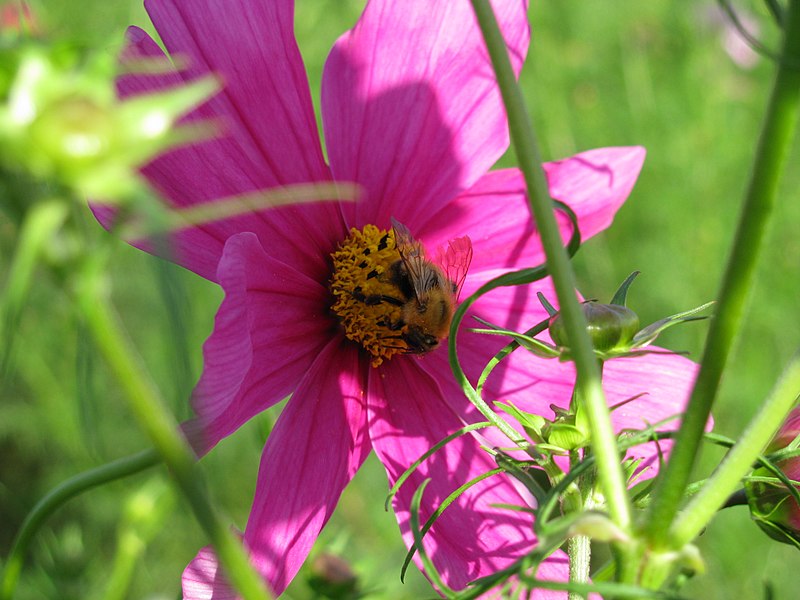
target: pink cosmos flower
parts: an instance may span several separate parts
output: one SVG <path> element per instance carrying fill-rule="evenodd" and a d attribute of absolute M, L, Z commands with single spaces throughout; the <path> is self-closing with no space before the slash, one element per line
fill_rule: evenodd
<path fill-rule="evenodd" d="M 124 76 L 119 85 L 122 96 L 141 93 L 213 72 L 224 78 L 224 90 L 193 115 L 224 120 L 225 137 L 172 151 L 144 168 L 143 173 L 173 206 L 181 207 L 297 182 L 343 181 L 360 183 L 365 195 L 358 204 L 329 202 L 279 208 L 185 229 L 174 235 L 169 258 L 223 287 L 226 294 L 204 348 L 205 368 L 192 400 L 197 416 L 185 429 L 201 456 L 259 412 L 292 394 L 264 448 L 253 505 L 244 535 L 253 562 L 278 594 L 290 583 L 334 509 L 342 491 L 372 449 L 393 481 L 434 443 L 478 416 L 453 381 L 444 347 L 422 356 L 396 355 L 374 368 L 374 357 L 344 335 L 339 319 L 331 311 L 332 253 L 349 239 L 352 229 L 389 228 L 393 216 L 430 250 L 464 234 L 470 236 L 475 253 L 462 294 L 469 294 L 487 280 L 507 270 L 537 265 L 544 259 L 517 169 L 487 172 L 508 146 L 507 124 L 491 66 L 468 2 L 370 0 L 356 27 L 337 40 L 323 72 L 321 110 L 328 162 L 323 155 L 303 63 L 293 35 L 293 0 L 151 0 L 145 5 L 168 51 L 188 58 L 190 68 L 181 74 Z M 508 564 L 535 544 L 528 516 L 496 507 L 526 502 L 508 479 L 496 475 L 471 489 L 445 511 L 426 537 L 426 549 L 447 583 L 455 589 Z M 552 195 L 574 208 L 584 240 L 607 227 L 633 187 L 645 156 L 642 148 L 597 149 L 545 166 Z M 679 356 L 653 356 L 611 362 L 604 370 L 610 403 L 647 393 L 615 414 L 617 428 L 640 427 L 678 412 L 694 371 L 691 363 Z M 452 490 L 494 466 L 474 438 L 461 437 L 421 465 L 393 501 L 401 531 L 410 544 L 408 507 L 415 488 L 430 476 L 421 518 L 425 519 Z M 550 415 L 550 404 L 568 405 L 573 379 L 570 367 L 521 355 L 499 368 L 486 387 L 487 398 L 511 400 L 522 409 Z M 537 290 L 554 299 L 548 280 L 533 287 L 496 290 L 477 303 L 474 312 L 499 325 L 525 328 L 546 317 L 536 298 Z M 184 572 L 183 583 L 186 598 L 232 598 L 210 550 L 203 549 Z M 493 1 L 517 73 L 529 43 L 526 0 Z M 473 378 L 504 340 L 465 332 L 460 338 L 460 360 Z M 130 28 L 126 56 L 161 56 L 161 49 L 140 29 Z M 565 559 L 559 553 L 540 567 L 540 577 L 566 579 Z"/>

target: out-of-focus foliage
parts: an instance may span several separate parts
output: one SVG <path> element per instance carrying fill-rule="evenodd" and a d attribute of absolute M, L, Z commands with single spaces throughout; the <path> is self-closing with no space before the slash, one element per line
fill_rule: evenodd
<path fill-rule="evenodd" d="M 171 147 L 211 133 L 197 127 L 175 127 L 178 118 L 199 104 L 218 88 L 213 76 L 161 93 L 143 95 L 127 100 L 117 100 L 114 87 L 116 57 L 106 52 L 83 51 L 68 44 L 52 44 L 36 39 L 9 40 L 0 50 L 0 157 L 7 168 L 24 170 L 36 177 L 64 187 L 73 192 L 107 200 L 125 200 L 141 188 L 135 169 Z"/>

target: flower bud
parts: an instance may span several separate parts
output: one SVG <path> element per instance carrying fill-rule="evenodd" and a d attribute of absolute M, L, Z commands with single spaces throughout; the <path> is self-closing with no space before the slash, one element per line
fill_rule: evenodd
<path fill-rule="evenodd" d="M 800 434 L 800 406 L 794 408 L 787 417 L 784 423 L 767 448 L 767 453 L 771 453 L 788 447 Z"/>
<path fill-rule="evenodd" d="M 29 130 L 32 142 L 36 145 L 42 159 L 46 158 L 51 164 L 69 173 L 75 170 L 85 168 L 108 153 L 112 145 L 115 128 L 114 120 L 108 109 L 100 106 L 87 97 L 73 96 L 60 99 L 47 105 L 31 125 Z"/>
<path fill-rule="evenodd" d="M 7 2 L 0 4 L 0 36 L 6 37 L 10 34 L 29 35 L 39 33 L 40 29 L 38 19 L 31 9 L 27 2 L 16 2 Z"/>
<path fill-rule="evenodd" d="M 800 506 L 784 483 L 777 479 L 772 472 L 765 468 L 758 468 L 752 475 L 754 479 L 747 482 L 745 488 L 752 517 L 765 533 L 775 540 L 800 547 Z M 793 410 L 767 449 L 767 454 L 787 448 L 800 433 L 800 407 Z M 800 455 L 775 462 L 776 466 L 781 469 L 788 479 L 800 482 Z"/>
<path fill-rule="evenodd" d="M 590 336 L 595 351 L 602 353 L 608 353 L 618 350 L 624 350 L 630 347 L 634 336 L 639 331 L 639 318 L 633 311 L 624 306 L 613 304 L 602 304 L 589 300 L 581 305 L 587 324 L 587 330 Z M 565 348 L 569 347 L 566 330 L 560 312 L 551 318 L 549 325 L 549 332 L 554 342 L 560 347 Z"/>
<path fill-rule="evenodd" d="M 309 585 L 319 597 L 343 600 L 353 600 L 360 597 L 358 589 L 358 580 L 347 561 L 340 557 L 329 553 L 322 553 L 315 558 L 311 565 L 311 574 L 308 581 Z"/>
<path fill-rule="evenodd" d="M 606 516 L 604 514 L 596 512 L 586 512 L 573 523 L 569 530 L 569 536 L 586 536 L 596 541 L 611 542 L 630 542 L 630 536 Z"/>
<path fill-rule="evenodd" d="M 178 124 L 179 119 L 200 105 L 219 89 L 219 83 L 212 75 L 164 90 L 121 99 L 116 97 L 114 83 L 117 67 L 112 57 L 104 53 L 82 55 L 71 48 L 30 39 L 23 44 L 0 50 L 0 161 L 71 190 L 79 196 L 101 198 L 105 201 L 124 201 L 135 196 L 141 185 L 138 169 L 159 155 L 175 147 L 216 135 L 218 131 L 210 122 L 195 120 L 186 124 Z"/>

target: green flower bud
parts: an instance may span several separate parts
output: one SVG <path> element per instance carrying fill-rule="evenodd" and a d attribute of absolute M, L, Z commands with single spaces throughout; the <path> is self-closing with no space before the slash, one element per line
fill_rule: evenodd
<path fill-rule="evenodd" d="M 595 512 L 587 512 L 580 516 L 569 529 L 569 536 L 586 536 L 596 541 L 611 542 L 630 542 L 630 536 L 606 516 L 604 514 Z"/>
<path fill-rule="evenodd" d="M 310 566 L 311 573 L 308 581 L 309 585 L 319 597 L 340 600 L 354 600 L 361 597 L 358 587 L 358 580 L 347 561 L 340 557 L 326 553 L 322 553 L 315 558 Z"/>
<path fill-rule="evenodd" d="M 546 429 L 546 439 L 548 444 L 554 447 L 569 451 L 576 450 L 587 446 L 589 441 L 587 435 L 576 426 L 572 424 L 560 422 L 555 422 Z"/>
<path fill-rule="evenodd" d="M 759 468 L 753 474 L 754 479 L 747 481 L 745 487 L 751 516 L 765 533 L 775 540 L 800 547 L 800 505 L 787 487 L 766 468 Z M 800 408 L 795 408 L 790 414 L 782 427 L 767 449 L 769 453 L 788 447 L 800 433 Z M 780 460 L 776 464 L 791 481 L 800 481 L 800 456 L 796 456 Z"/>
<path fill-rule="evenodd" d="M 581 305 L 587 324 L 587 328 L 595 351 L 604 354 L 628 350 L 632 345 L 634 335 L 639 331 L 639 318 L 633 311 L 624 306 L 613 304 L 603 304 L 592 301 L 588 301 Z M 566 330 L 560 312 L 550 319 L 549 332 L 554 342 L 560 347 L 569 348 Z"/>
<path fill-rule="evenodd" d="M 116 98 L 114 84 L 117 68 L 112 57 L 105 54 L 81 55 L 70 48 L 34 41 L 0 51 L 0 161 L 29 172 L 38 178 L 64 186 L 77 194 L 110 201 L 121 201 L 134 196 L 141 185 L 137 169 L 162 153 L 180 145 L 194 142 L 218 134 L 217 129 L 210 122 L 195 122 L 179 125 L 178 120 L 216 92 L 219 87 L 218 80 L 210 76 L 165 90 L 124 99 Z"/>
<path fill-rule="evenodd" d="M 106 156 L 112 146 L 115 128 L 114 119 L 110 111 L 85 97 L 74 96 L 60 99 L 47 105 L 30 126 L 29 133 L 41 160 L 46 160 L 64 172 L 68 173 L 76 169 L 83 169 L 98 159 Z"/>

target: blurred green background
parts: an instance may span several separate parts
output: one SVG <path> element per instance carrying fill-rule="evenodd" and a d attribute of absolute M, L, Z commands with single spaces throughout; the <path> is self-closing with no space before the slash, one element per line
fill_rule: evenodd
<path fill-rule="evenodd" d="M 755 57 L 746 65 L 736 64 L 724 45 L 725 26 L 714 2 L 537 0 L 529 11 L 534 37 L 522 80 L 546 159 L 557 159 L 592 147 L 639 144 L 649 149 L 643 173 L 630 199 L 608 231 L 587 243 L 575 261 L 584 295 L 606 299 L 632 270 L 643 271 L 628 298 L 644 323 L 714 299 L 746 180 L 774 68 L 768 59 Z M 48 490 L 71 475 L 147 446 L 55 282 L 43 276 L 37 281 L 19 327 L 12 370 L 0 383 L 0 556 L 6 555 L 13 535 L 30 506 Z M 178 598 L 181 569 L 206 541 L 185 505 L 158 486 L 165 473 L 158 468 L 76 498 L 49 520 L 36 539 L 16 598 L 104 598 L 130 497 L 140 492 L 162 499 L 152 523 L 134 527 L 148 544 L 131 582 L 130 598 Z M 734 438 L 752 416 L 799 342 L 800 170 L 795 149 L 744 328 L 715 411 L 717 430 Z M 201 369 L 201 344 L 210 331 L 221 291 L 207 281 L 114 241 L 115 300 L 149 367 L 180 417 L 187 416 L 186 398 Z M 404 586 L 398 580 L 404 549 L 393 517 L 382 509 L 387 486 L 381 466 L 371 459 L 347 491 L 316 549 L 346 557 L 359 577 L 361 588 L 376 598 L 421 598 L 433 595 L 426 581 L 413 568 Z M 688 598 L 761 598 L 767 581 L 773 586 L 774 598 L 797 598 L 798 551 L 770 542 L 750 521 L 745 508 L 725 510 L 699 540 L 709 572 L 692 580 L 684 590 Z M 43 0 L 31 3 L 42 21 L 54 32 L 115 52 L 127 23 L 150 27 L 138 0 Z M 217 502 L 241 528 L 245 525 L 262 443 L 275 413 L 257 418 L 203 460 Z M 331 44 L 359 16 L 364 0 L 298 0 L 296 30 L 318 106 L 320 72 Z M 670 329 L 660 344 L 698 357 L 707 324 Z M 778 36 L 761 2 L 735 3 L 767 46 L 775 48 Z M 17 233 L 13 224 L 0 217 L 0 277 L 3 273 Z M 314 597 L 305 568 L 285 596 L 298 599 Z M 721 455 L 708 449 L 697 477 L 707 474 Z M 86 234 L 98 238 L 106 235 L 86 214 Z M 515 160 L 510 154 L 500 164 L 510 166 Z"/>

